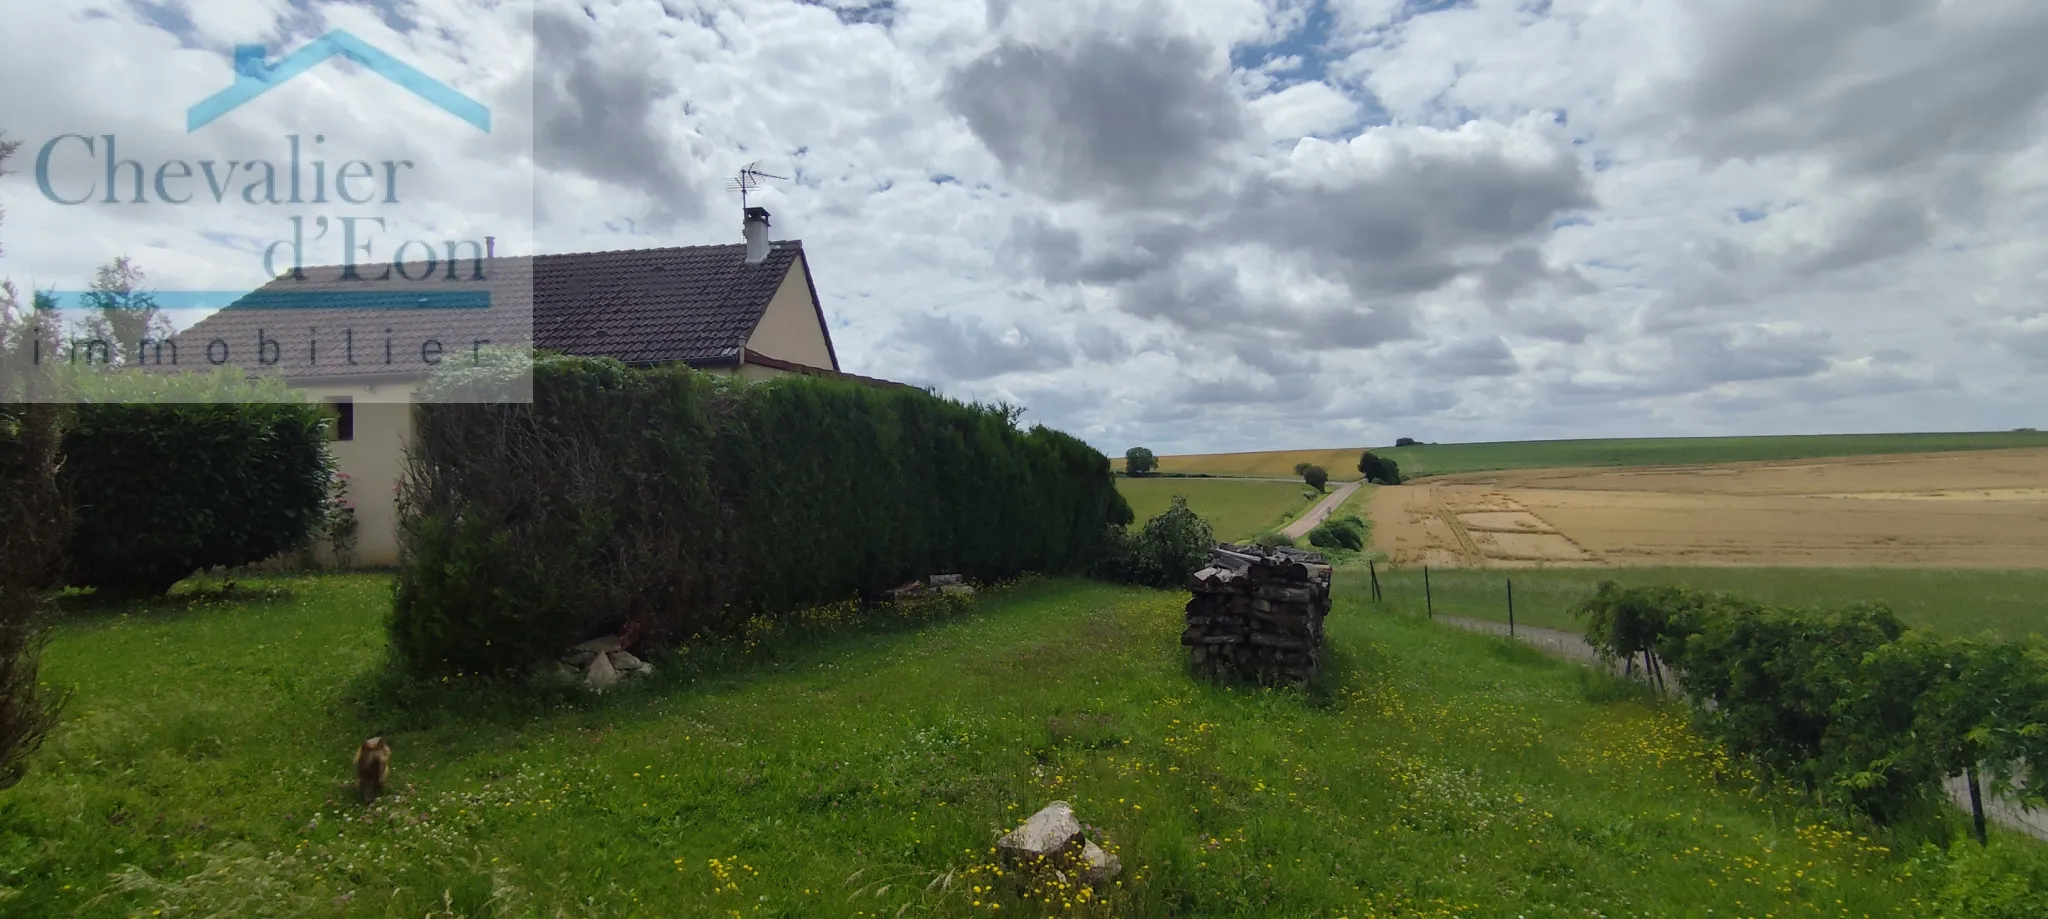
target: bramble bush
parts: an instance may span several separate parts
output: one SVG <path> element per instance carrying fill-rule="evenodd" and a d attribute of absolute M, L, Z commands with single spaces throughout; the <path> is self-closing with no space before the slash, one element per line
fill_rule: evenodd
<path fill-rule="evenodd" d="M 435 387 L 489 385 L 454 375 L 432 381 L 419 407 L 401 500 L 401 562 L 391 629 L 397 659 L 413 672 L 513 674 L 526 671 L 576 641 L 614 628 L 660 643 L 733 631 L 758 618 L 770 619 L 856 595 L 872 598 L 909 579 L 946 571 L 993 583 L 1027 572 L 1081 572 L 1106 553 L 1111 532 L 1131 520 L 1103 455 L 1070 436 L 1040 427 L 1024 432 L 1002 407 L 961 404 L 921 391 L 802 376 L 749 384 L 676 366 L 636 371 L 611 360 L 545 356 L 503 372 L 532 374 L 532 403 L 489 404 L 440 402 Z"/>

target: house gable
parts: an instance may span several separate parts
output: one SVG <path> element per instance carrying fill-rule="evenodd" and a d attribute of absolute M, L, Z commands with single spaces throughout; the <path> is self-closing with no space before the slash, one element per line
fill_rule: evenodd
<path fill-rule="evenodd" d="M 745 350 L 779 360 L 826 370 L 839 370 L 836 357 L 808 269 L 800 251 L 797 258 L 792 261 L 777 290 L 746 339 Z"/>

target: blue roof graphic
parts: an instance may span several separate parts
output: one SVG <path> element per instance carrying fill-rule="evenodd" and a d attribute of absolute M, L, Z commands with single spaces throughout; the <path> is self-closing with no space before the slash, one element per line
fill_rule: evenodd
<path fill-rule="evenodd" d="M 489 134 L 492 126 L 489 108 L 347 32 L 338 30 L 326 34 L 273 63 L 265 63 L 266 49 L 260 45 L 237 45 L 234 60 L 236 79 L 231 86 L 188 108 L 188 133 L 193 132 L 334 56 L 346 57 Z"/>

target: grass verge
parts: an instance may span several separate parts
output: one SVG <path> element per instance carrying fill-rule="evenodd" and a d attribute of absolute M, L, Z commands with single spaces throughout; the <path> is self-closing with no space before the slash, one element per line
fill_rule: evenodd
<path fill-rule="evenodd" d="M 1569 611 L 1605 579 L 1630 585 L 1671 584 L 1739 594 L 1762 602 L 1787 605 L 1841 607 L 1860 600 L 1885 602 L 1909 624 L 1957 636 L 1974 636 L 1986 632 L 2013 638 L 2048 633 L 2048 570 L 1907 569 L 1899 568 L 1747 568 L 1725 567 L 1490 569 L 1431 569 L 1428 580 L 1430 600 L 1426 602 L 1422 570 L 1380 567 L 1379 575 L 1385 600 L 1393 608 L 1418 615 L 1430 604 L 1438 613 L 1499 621 L 1506 620 L 1508 581 L 1512 579 L 1515 616 L 1519 623 L 1565 629 L 1579 628 Z M 1339 589 L 1363 590 L 1360 580 L 1354 578 Z"/>
<path fill-rule="evenodd" d="M 598 699 L 567 698 L 450 719 L 367 709 L 359 691 L 381 661 L 388 578 L 272 578 L 254 595 L 95 615 L 64 625 L 48 655 L 48 677 L 77 691 L 69 716 L 24 783 L 0 798 L 0 874 L 10 915 L 662 916 L 1099 915 L 1136 916 L 1925 916 L 1947 876 L 1896 840 L 1808 813 L 1756 783 L 1686 729 L 1682 714 L 1505 640 L 1447 630 L 1344 597 L 1329 622 L 1329 674 L 1308 694 L 1221 689 L 1189 681 L 1176 639 L 1184 594 L 1071 582 L 1033 582 L 993 596 L 964 616 L 914 629 L 771 646 L 714 667 L 663 659 L 664 678 Z M 990 880 L 993 835 L 1053 798 L 1066 800 L 1114 844 L 1127 870 L 1104 907 L 1017 901 Z M 346 799 L 347 755 L 360 736 L 381 731 L 395 746 L 395 793 L 368 810 Z"/>

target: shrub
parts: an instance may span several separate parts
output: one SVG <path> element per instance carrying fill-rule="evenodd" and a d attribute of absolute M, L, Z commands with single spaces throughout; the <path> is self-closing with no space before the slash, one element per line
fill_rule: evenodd
<path fill-rule="evenodd" d="M 1152 451 L 1142 447 L 1134 447 L 1127 450 L 1125 457 L 1126 461 L 1125 468 L 1126 474 L 1132 476 L 1141 476 L 1151 474 L 1157 470 L 1157 460 Z"/>
<path fill-rule="evenodd" d="M 1397 463 L 1392 459 L 1380 456 L 1370 451 L 1364 451 L 1361 456 L 1357 469 L 1369 484 L 1397 485 L 1402 483 L 1403 479 Z"/>
<path fill-rule="evenodd" d="M 58 479 L 73 507 L 74 523 L 68 546 L 67 583 L 117 594 L 158 594 L 199 569 L 252 563 L 303 547 L 325 523 L 331 467 L 323 412 L 277 381 L 247 381 L 237 372 L 174 375 L 133 372 L 86 374 L 74 381 L 81 402 L 71 407 Z"/>
<path fill-rule="evenodd" d="M 1603 661 L 1626 661 L 1631 672 L 1639 655 L 1649 676 L 1663 685 L 1663 662 L 1671 644 L 1682 640 L 1681 632 L 1690 633 L 1692 619 L 1686 615 L 1717 599 L 1676 586 L 1625 587 L 1611 580 L 1598 583 L 1595 593 L 1572 610 L 1573 616 L 1585 620 L 1585 639 Z"/>
<path fill-rule="evenodd" d="M 1361 550 L 1365 547 L 1368 525 L 1361 519 L 1353 514 L 1327 519 L 1311 530 L 1307 537 L 1311 545 L 1323 548 Z"/>
<path fill-rule="evenodd" d="M 1941 799 L 1943 778 L 1984 771 L 1996 791 L 2019 789 L 2022 800 L 2041 801 L 2047 781 L 2048 739 L 2048 651 L 2030 645 L 1933 639 L 1909 632 L 1883 606 L 1863 605 L 1840 611 L 1770 608 L 1726 596 L 1670 587 L 1625 588 L 1607 581 L 1575 611 L 1587 621 L 1587 641 L 1608 659 L 1641 655 L 1655 677 L 1667 662 L 1692 703 L 1703 729 L 1730 749 L 1807 788 L 1815 797 L 1889 824 L 1926 811 Z"/>
<path fill-rule="evenodd" d="M 1162 588 L 1177 588 L 1185 585 L 1194 573 L 1207 565 L 1209 549 L 1216 545 L 1211 525 L 1187 506 L 1185 496 L 1173 496 L 1168 508 L 1147 522 L 1137 533 L 1128 535 L 1114 552 L 1112 577 L 1127 582 Z"/>
<path fill-rule="evenodd" d="M 1395 447 L 1407 447 L 1416 445 L 1419 442 L 1413 438 L 1407 437 L 1398 437 L 1395 442 Z"/>
<path fill-rule="evenodd" d="M 1268 547 L 1297 547 L 1297 540 L 1279 531 L 1272 531 L 1256 537 L 1252 540 L 1252 544 Z"/>
<path fill-rule="evenodd" d="M 331 480 L 328 503 L 320 534 L 329 547 L 339 568 L 351 568 L 359 534 L 359 524 L 350 490 L 350 480 L 347 474 L 336 471 Z"/>
<path fill-rule="evenodd" d="M 792 376 L 751 384 L 677 367 L 632 371 L 616 361 L 548 356 L 532 362 L 532 404 L 445 403 L 439 387 L 489 385 L 488 381 L 437 378 L 420 404 L 401 502 L 401 566 L 391 629 L 395 654 L 411 671 L 510 673 L 527 670 L 579 639 L 617 628 L 661 642 L 734 632 L 749 622 L 883 591 L 912 578 L 946 571 L 993 583 L 1027 572 L 1079 572 L 1114 554 L 1113 533 L 1130 521 L 1130 510 L 1115 488 L 1106 457 L 1072 437 L 1040 427 L 1022 432 L 1002 407 L 965 405 L 911 389 L 884 389 L 836 380 Z"/>
<path fill-rule="evenodd" d="M 14 785 L 25 772 L 27 756 L 35 750 L 57 718 L 60 702 L 38 680 L 40 651 L 48 634 L 45 588 L 59 569 L 68 511 L 55 482 L 59 408 L 50 404 L 7 404 L 11 392 L 0 392 L 0 790 Z M 10 347 L 6 328 L 0 328 L 0 350 Z M 0 373 L 9 356 L 0 352 Z"/>
<path fill-rule="evenodd" d="M 1328 480 L 1327 470 L 1318 465 L 1304 464 L 1298 470 L 1304 481 L 1319 493 L 1323 492 Z"/>

